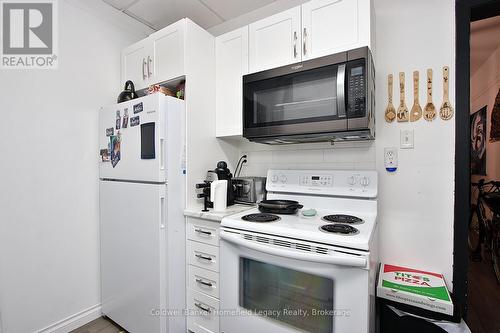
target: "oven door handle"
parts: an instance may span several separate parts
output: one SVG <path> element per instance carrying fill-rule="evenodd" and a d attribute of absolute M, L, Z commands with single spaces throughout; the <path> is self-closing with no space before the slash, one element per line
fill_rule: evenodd
<path fill-rule="evenodd" d="M 332 255 L 304 253 L 297 251 L 281 249 L 277 247 L 273 247 L 254 243 L 243 239 L 238 235 L 232 235 L 221 230 L 220 238 L 231 243 L 260 252 L 298 260 L 346 266 L 357 267 L 366 267 L 367 262 L 365 258 L 339 254 Z"/>

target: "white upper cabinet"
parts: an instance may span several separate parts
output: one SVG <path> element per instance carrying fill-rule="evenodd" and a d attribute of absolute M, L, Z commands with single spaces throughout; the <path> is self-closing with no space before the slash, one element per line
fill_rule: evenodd
<path fill-rule="evenodd" d="M 148 56 L 148 61 L 151 67 L 151 71 L 150 84 L 156 83 L 182 76 L 184 72 L 184 20 L 181 20 L 149 36 L 150 44 L 152 50 Z"/>
<path fill-rule="evenodd" d="M 235 30 L 217 37 L 215 42 L 216 62 L 216 137 L 242 135 L 242 110 L 243 104 L 242 89 L 242 76 L 248 73 L 249 60 L 248 53 L 248 26 Z"/>
<path fill-rule="evenodd" d="M 148 81 L 147 66 L 147 43 L 143 40 L 126 48 L 122 52 L 121 68 L 121 73 L 122 85 L 128 80 L 133 81 L 136 89 L 140 89 L 146 86 Z"/>
<path fill-rule="evenodd" d="M 256 22 L 249 25 L 249 66 L 250 72 L 255 72 L 296 62 L 301 60 L 301 54 L 300 50 L 301 44 L 301 8 L 298 6 Z"/>
<path fill-rule="evenodd" d="M 346 50 L 350 48 L 356 47 L 360 39 L 358 4 L 359 0 L 313 0 L 302 5 L 302 36 L 303 40 L 302 51 L 302 59 L 304 60 L 319 57 Z"/>
<path fill-rule="evenodd" d="M 373 40 L 372 36 L 373 32 L 372 26 L 374 26 L 373 13 L 370 0 L 312 0 L 302 5 L 302 36 L 303 40 L 302 51 L 302 59 L 305 60 L 344 51 L 354 48 L 365 46 L 373 47 Z"/>
<path fill-rule="evenodd" d="M 122 81 L 132 80 L 137 90 L 146 88 L 150 85 L 173 79 L 184 75 L 184 59 L 186 19 L 183 19 L 163 29 L 152 34 L 148 37 L 124 49 L 121 56 L 122 60 Z"/>

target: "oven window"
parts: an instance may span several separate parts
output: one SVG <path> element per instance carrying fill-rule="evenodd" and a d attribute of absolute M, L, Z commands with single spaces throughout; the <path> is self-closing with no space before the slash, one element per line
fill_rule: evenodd
<path fill-rule="evenodd" d="M 317 333 L 331 333 L 333 325 L 333 283 L 332 279 L 282 267 L 241 257 L 240 262 L 240 290 L 239 305 L 244 308 L 260 315 L 274 319 L 308 332 Z"/>
<path fill-rule="evenodd" d="M 306 122 L 325 121 L 338 119 L 337 104 L 337 65 L 332 65 L 311 70 L 248 83 L 244 86 L 245 104 L 245 122 L 247 127 L 257 127 L 277 125 L 296 124 Z"/>

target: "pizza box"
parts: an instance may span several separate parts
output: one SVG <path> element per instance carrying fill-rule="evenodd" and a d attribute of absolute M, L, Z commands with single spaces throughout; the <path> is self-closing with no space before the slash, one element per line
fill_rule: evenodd
<path fill-rule="evenodd" d="M 380 267 L 377 289 L 377 296 L 383 298 L 400 303 L 421 308 L 430 311 L 441 313 L 448 315 L 453 315 L 453 304 L 442 274 L 382 263 Z"/>

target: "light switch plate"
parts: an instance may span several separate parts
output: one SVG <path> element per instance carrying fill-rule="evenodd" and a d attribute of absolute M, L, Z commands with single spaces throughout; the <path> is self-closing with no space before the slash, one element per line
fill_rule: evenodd
<path fill-rule="evenodd" d="M 400 133 L 400 148 L 403 149 L 413 149 L 414 147 L 414 133 L 413 129 L 407 129 L 405 130 L 401 130 Z"/>

